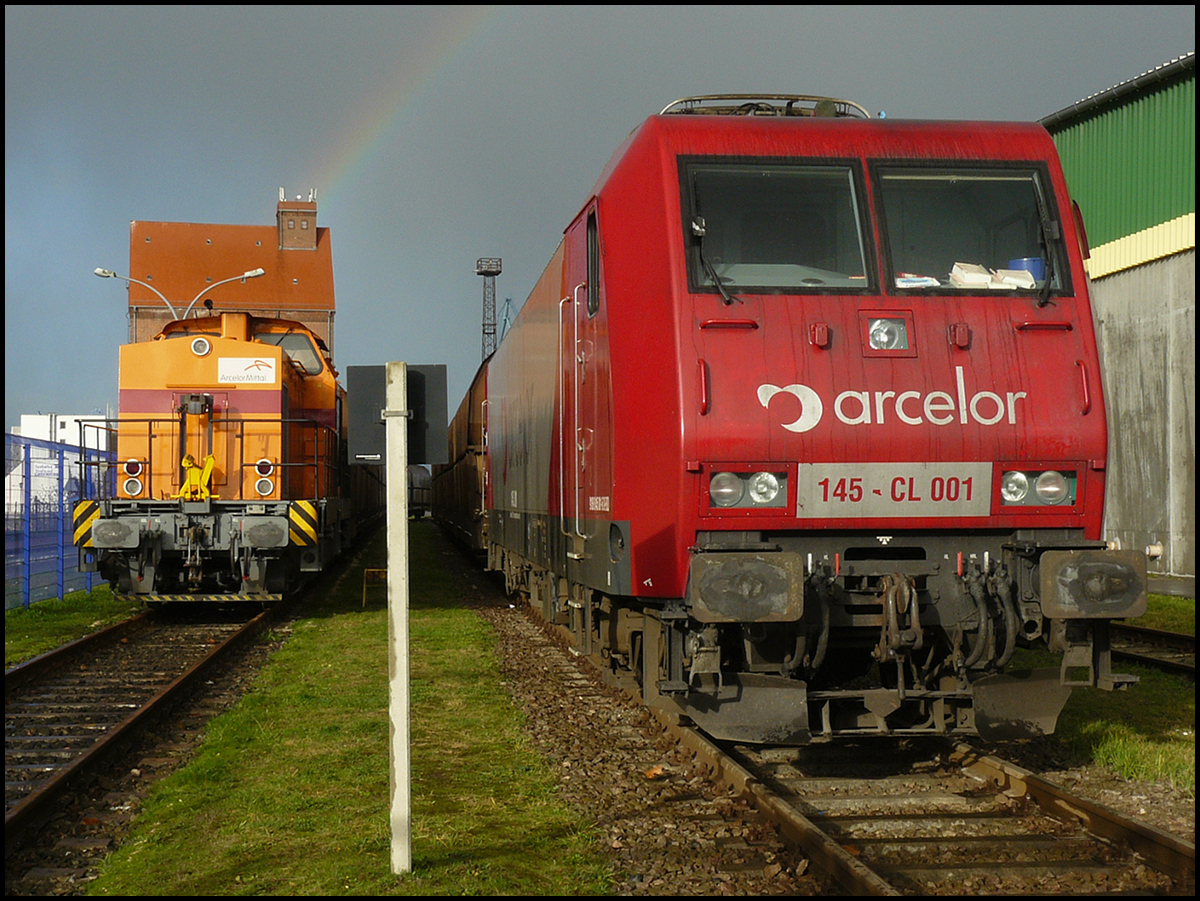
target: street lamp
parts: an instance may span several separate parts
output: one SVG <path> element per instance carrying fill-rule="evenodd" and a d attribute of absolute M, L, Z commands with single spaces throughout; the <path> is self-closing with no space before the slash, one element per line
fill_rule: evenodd
<path fill-rule="evenodd" d="M 200 291 L 187 307 L 182 318 L 186 319 L 195 304 L 205 293 L 218 286 L 231 282 L 240 280 L 244 283 L 246 279 L 259 277 L 265 274 L 265 270 L 261 268 L 247 271 L 238 276 L 236 276 L 219 281 L 207 287 Z"/>
<path fill-rule="evenodd" d="M 94 273 L 97 277 L 110 278 L 116 278 L 135 283 L 147 288 L 157 295 L 167 306 L 171 312 L 174 320 L 179 318 L 175 309 L 167 299 L 156 289 L 152 286 L 139 280 L 129 277 L 121 276 L 113 271 L 100 268 L 95 268 Z"/>
<path fill-rule="evenodd" d="M 182 318 L 186 319 L 196 302 L 206 293 L 217 286 L 239 280 L 243 282 L 249 278 L 255 278 L 265 274 L 265 270 L 258 268 L 247 271 L 239 275 L 219 281 L 206 287 L 198 293 L 185 310 L 183 317 L 179 316 L 173 305 L 167 300 L 163 294 L 149 284 L 133 278 L 119 275 L 113 271 L 99 268 L 93 270 L 96 276 L 106 278 L 116 278 L 135 283 L 147 288 L 159 297 L 167 306 L 175 320 Z"/>

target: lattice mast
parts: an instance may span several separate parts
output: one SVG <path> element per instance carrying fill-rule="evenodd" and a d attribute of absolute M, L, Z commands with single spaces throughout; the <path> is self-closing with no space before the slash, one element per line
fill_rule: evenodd
<path fill-rule="evenodd" d="M 496 341 L 495 277 L 500 274 L 502 267 L 500 258 L 481 258 L 477 260 L 476 273 L 484 278 L 483 301 L 482 346 L 482 359 L 486 359 L 495 351 Z"/>

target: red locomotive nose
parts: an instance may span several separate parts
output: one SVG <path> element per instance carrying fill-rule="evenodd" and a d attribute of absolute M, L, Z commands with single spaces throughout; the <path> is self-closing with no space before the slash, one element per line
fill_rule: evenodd
<path fill-rule="evenodd" d="M 1037 123 L 876 121 L 850 101 L 811 96 L 735 94 L 683 98 L 630 133 L 564 231 L 554 230 L 557 248 L 504 337 L 484 361 L 450 424 L 451 461 L 434 475 L 433 511 L 550 624 L 564 627 L 605 672 L 642 688 L 649 705 L 687 716 L 713 738 L 779 744 L 868 735 L 990 733 L 996 738 L 1049 732 L 1071 684 L 1118 687 L 1128 678 L 1065 663 L 1055 675 L 1063 691 L 1001 675 L 1019 644 L 1055 647 L 1065 661 L 1104 659 L 1104 620 L 1138 615 L 1145 564 L 1100 542 L 1107 439 L 1092 312 L 1060 163 L 1048 131 Z"/>

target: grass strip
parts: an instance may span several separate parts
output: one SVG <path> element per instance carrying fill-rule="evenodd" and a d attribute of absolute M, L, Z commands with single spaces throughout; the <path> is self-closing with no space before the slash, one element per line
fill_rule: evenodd
<path fill-rule="evenodd" d="M 612 883 L 594 832 L 559 800 L 554 772 L 527 746 L 520 731 L 522 718 L 501 683 L 491 627 L 460 601 L 467 587 L 446 576 L 443 555 L 457 553 L 430 524 L 411 524 L 411 650 L 413 873 L 399 878 L 390 873 L 386 619 L 381 589 L 373 589 L 363 610 L 361 566 L 383 566 L 383 535 L 297 627 L 235 709 L 210 723 L 204 743 L 188 766 L 155 784 L 130 836 L 88 888 L 91 894 L 589 894 L 606 892 Z"/>
<path fill-rule="evenodd" d="M 1108 691 L 1092 688 L 1073 690 L 1058 720 L 1053 738 L 1063 746 L 1067 766 L 1094 764 L 1104 765 L 1123 778 L 1167 783 L 1195 796 L 1195 688 L 1193 679 L 1124 661 L 1113 661 L 1114 671 L 1136 675 L 1140 681 L 1120 691 Z M 1059 668 L 1060 656 L 1039 650 L 1018 650 L 1007 669 L 1011 671 L 1048 667 Z"/>
<path fill-rule="evenodd" d="M 605 865 L 594 857 L 589 835 L 556 805 L 554 778 L 519 735 L 521 718 L 501 686 L 488 627 L 460 601 L 470 591 L 444 562 L 455 551 L 428 522 L 412 523 L 411 540 L 414 874 L 398 881 L 389 872 L 387 821 L 386 616 L 377 587 L 362 610 L 361 566 L 382 566 L 385 558 L 382 535 L 274 659 L 238 710 L 209 724 L 209 739 L 189 768 L 156 786 L 132 838 L 91 888 L 97 892 L 260 893 L 587 893 L 606 889 Z M 1073 765 L 1101 763 L 1126 778 L 1169 782 L 1195 795 L 1195 692 L 1193 680 L 1119 663 L 1142 680 L 1124 692 L 1073 691 L 1055 735 Z M 5 612 L 6 668 L 135 612 L 102 589 Z M 1195 634 L 1195 601 L 1151 594 L 1144 625 Z M 1056 656 L 1021 650 L 1010 668 L 1059 666 Z M 164 883 L 159 873 L 177 873 Z"/>
<path fill-rule="evenodd" d="M 1114 661 L 1114 669 L 1139 676 L 1139 682 L 1122 691 L 1108 692 L 1094 689 L 1074 691 L 1060 717 L 1057 735 L 1073 752 L 1077 760 L 1104 765 L 1125 779 L 1166 782 L 1195 796 L 1195 701 L 1194 680 L 1122 661 Z"/>
<path fill-rule="evenodd" d="M 1184 634 L 1195 635 L 1195 599 L 1164 595 L 1150 594 L 1148 598 L 1147 611 L 1144 616 L 1128 620 L 1131 625 L 1136 625 Z"/>
<path fill-rule="evenodd" d="M 67 594 L 64 598 L 40 601 L 26 608 L 20 607 L 5 611 L 5 669 L 105 627 L 128 618 L 141 610 L 141 602 L 116 600 L 107 586 L 103 585 L 90 592 L 76 592 Z"/>

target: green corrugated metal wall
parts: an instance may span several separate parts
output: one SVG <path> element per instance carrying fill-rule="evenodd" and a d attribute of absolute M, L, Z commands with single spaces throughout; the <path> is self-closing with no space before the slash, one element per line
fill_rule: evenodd
<path fill-rule="evenodd" d="M 1157 89 L 1124 97 L 1093 113 L 1082 115 L 1079 120 L 1051 128 L 1071 194 L 1081 207 L 1091 246 L 1095 247 L 1195 211 L 1195 85 L 1193 68 L 1180 80 Z"/>

